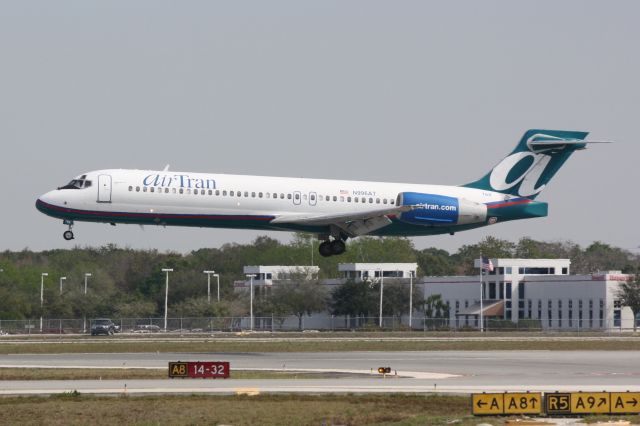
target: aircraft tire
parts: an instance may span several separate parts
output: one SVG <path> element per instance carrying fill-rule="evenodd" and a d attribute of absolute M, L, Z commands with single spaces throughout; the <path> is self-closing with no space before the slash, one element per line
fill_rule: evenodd
<path fill-rule="evenodd" d="M 328 241 L 323 241 L 319 246 L 319 251 L 320 255 L 324 257 L 328 257 L 332 255 L 333 253 L 330 244 L 332 244 Z"/>
<path fill-rule="evenodd" d="M 72 231 L 68 230 L 63 233 L 63 238 L 68 241 L 74 239 L 74 236 Z"/>
<path fill-rule="evenodd" d="M 330 243 L 330 249 L 332 254 L 335 255 L 339 255 L 343 254 L 346 250 L 346 247 L 344 241 L 340 240 L 335 240 Z"/>

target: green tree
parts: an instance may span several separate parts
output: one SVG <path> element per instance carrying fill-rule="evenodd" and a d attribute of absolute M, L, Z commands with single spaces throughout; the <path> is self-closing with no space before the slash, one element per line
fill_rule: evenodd
<path fill-rule="evenodd" d="M 460 273 L 470 275 L 478 272 L 474 266 L 474 261 L 479 258 L 480 254 L 485 257 L 494 258 L 512 258 L 515 251 L 516 245 L 509 241 L 500 239 L 490 236 L 488 236 L 479 243 L 471 245 L 465 245 L 460 248 L 452 258 L 457 265 L 456 273 Z"/>
<path fill-rule="evenodd" d="M 635 333 L 637 326 L 637 316 L 640 312 L 640 279 L 639 275 L 636 275 L 633 280 L 622 282 L 618 291 L 617 296 L 619 299 L 622 306 L 628 306 L 631 310 L 633 314 L 633 327 Z"/>
<path fill-rule="evenodd" d="M 337 315 L 364 316 L 369 316 L 376 313 L 377 306 L 376 301 L 379 294 L 379 287 L 373 284 L 363 281 L 357 282 L 353 280 L 348 280 L 339 286 L 331 293 L 330 308 L 332 314 Z"/>
<path fill-rule="evenodd" d="M 327 309 L 327 294 L 324 286 L 322 286 L 318 280 L 312 276 L 310 271 L 306 270 L 302 270 L 290 277 L 290 279 L 280 283 L 276 286 L 272 293 L 271 299 L 276 309 L 279 313 L 292 314 L 298 318 L 298 329 L 302 331 L 302 320 L 303 316 L 322 311 Z"/>

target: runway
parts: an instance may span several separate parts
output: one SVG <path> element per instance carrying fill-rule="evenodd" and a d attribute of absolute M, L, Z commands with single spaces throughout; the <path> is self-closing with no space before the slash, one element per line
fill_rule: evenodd
<path fill-rule="evenodd" d="M 640 351 L 408 351 L 404 352 L 227 353 L 48 354 L 44 355 L 0 355 L 0 367 L 47 368 L 143 368 L 166 369 L 169 361 L 230 361 L 231 369 L 256 370 L 303 371 L 348 373 L 346 377 L 326 379 L 219 380 L 187 379 L 145 380 L 0 381 L 0 395 L 54 394 L 73 390 L 91 394 L 214 393 L 231 394 L 241 392 L 342 393 L 406 392 L 413 393 L 464 393 L 488 391 L 627 391 L 640 391 Z M 374 371 L 381 366 L 390 366 L 396 375 L 384 379 Z"/>

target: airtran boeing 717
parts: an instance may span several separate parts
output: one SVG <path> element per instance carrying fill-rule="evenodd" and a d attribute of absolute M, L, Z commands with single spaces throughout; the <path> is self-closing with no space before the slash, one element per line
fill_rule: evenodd
<path fill-rule="evenodd" d="M 316 234 L 322 242 L 318 248 L 322 256 L 340 255 L 344 252 L 346 239 L 364 235 L 385 236 L 421 236 L 457 232 L 513 220 L 547 216 L 547 203 L 534 200 L 574 151 L 586 148 L 586 131 L 528 130 L 514 150 L 480 179 L 460 186 L 413 184 L 199 173 L 143 170 L 108 169 L 83 173 L 65 185 L 43 195 L 36 202 L 37 209 L 50 216 L 61 219 L 68 228 L 62 236 L 67 240 L 75 238 L 71 227 L 78 221 L 146 225 L 208 227 L 306 232 Z"/>

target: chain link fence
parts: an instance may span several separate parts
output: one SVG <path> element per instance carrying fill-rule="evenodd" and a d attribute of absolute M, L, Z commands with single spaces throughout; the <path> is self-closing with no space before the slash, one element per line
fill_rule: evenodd
<path fill-rule="evenodd" d="M 252 331 L 307 331 L 311 330 L 326 331 L 379 331 L 421 331 L 426 332 L 475 331 L 479 330 L 479 321 L 474 318 L 469 319 L 431 318 L 413 317 L 410 326 L 408 317 L 383 317 L 381 322 L 379 317 L 318 315 L 307 317 L 254 317 L 252 326 L 250 317 L 198 317 L 168 318 L 166 324 L 163 317 L 137 318 L 113 318 L 117 333 L 128 334 L 141 334 L 165 332 L 184 334 Z M 624 326 L 603 321 L 573 321 L 570 327 L 566 320 L 556 319 L 548 320 L 522 319 L 517 322 L 500 319 L 484 319 L 484 330 L 488 332 L 497 331 L 568 332 L 621 331 L 633 331 L 632 324 Z M 41 326 L 39 318 L 26 320 L 0 320 L 0 333 L 18 335 L 42 334 L 89 334 L 94 319 L 44 319 Z"/>

